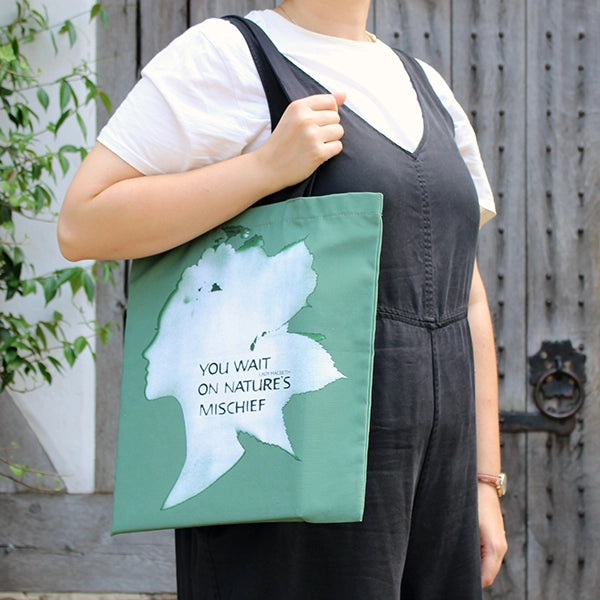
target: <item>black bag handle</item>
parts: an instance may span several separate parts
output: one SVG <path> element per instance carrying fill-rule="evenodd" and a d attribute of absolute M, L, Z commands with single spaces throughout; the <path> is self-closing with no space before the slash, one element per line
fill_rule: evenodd
<path fill-rule="evenodd" d="M 235 26 L 245 38 L 262 83 L 268 103 L 272 130 L 274 129 L 291 101 L 305 97 L 308 93 L 293 72 L 291 62 L 281 54 L 267 35 L 256 23 L 236 15 L 229 15 L 224 18 Z M 256 205 L 267 204 L 295 197 L 311 195 L 318 168 L 305 180 L 259 201 Z"/>
<path fill-rule="evenodd" d="M 275 127 L 288 104 L 292 101 L 307 96 L 307 92 L 292 71 L 292 63 L 280 53 L 266 33 L 254 22 L 236 15 L 230 15 L 223 18 L 235 25 L 244 37 L 247 43 L 263 85 L 271 113 L 272 127 Z"/>

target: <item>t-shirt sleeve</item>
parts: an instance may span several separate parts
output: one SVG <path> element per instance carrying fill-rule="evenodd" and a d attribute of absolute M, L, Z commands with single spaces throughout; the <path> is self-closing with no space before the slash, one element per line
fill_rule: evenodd
<path fill-rule="evenodd" d="M 265 128 L 270 128 L 268 109 L 246 44 L 239 32 L 228 22 L 218 19 L 210 19 L 189 29 L 153 58 L 142 71 L 141 78 L 99 134 L 97 140 L 145 175 L 180 172 L 214 163 L 241 154 Z"/>
<path fill-rule="evenodd" d="M 454 121 L 456 143 L 474 182 L 478 195 L 480 210 L 480 227 L 495 216 L 496 212 L 493 194 L 484 166 L 475 133 L 465 112 L 455 97 L 452 91 L 441 75 L 433 67 L 419 60 L 434 90 Z"/>

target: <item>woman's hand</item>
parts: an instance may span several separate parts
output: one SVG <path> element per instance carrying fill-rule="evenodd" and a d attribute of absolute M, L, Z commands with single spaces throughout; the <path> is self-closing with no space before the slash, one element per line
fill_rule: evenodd
<path fill-rule="evenodd" d="M 338 108 L 344 103 L 347 95 L 341 91 L 331 94 L 314 95 L 294 101 L 289 105 L 269 139 L 256 151 L 261 163 L 273 179 L 273 187 L 278 190 L 300 182 L 308 177 L 323 163 L 342 151 L 341 139 L 344 133 L 340 120 Z"/>
<path fill-rule="evenodd" d="M 479 516 L 482 588 L 492 584 L 501 568 L 502 562 L 508 548 L 499 498 L 493 487 L 484 483 L 479 483 Z"/>

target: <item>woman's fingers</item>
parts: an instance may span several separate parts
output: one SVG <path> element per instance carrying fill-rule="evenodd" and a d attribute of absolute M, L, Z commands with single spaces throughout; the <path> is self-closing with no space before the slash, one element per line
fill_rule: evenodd
<path fill-rule="evenodd" d="M 314 123 L 319 126 L 325 126 L 338 123 L 340 122 L 340 116 L 337 111 L 329 110 L 312 110 L 312 118 L 314 119 Z"/>
<path fill-rule="evenodd" d="M 304 117 L 307 137 L 314 133 L 316 143 L 330 144 L 333 142 L 338 142 L 344 136 L 344 130 L 340 123 L 339 106 L 339 102 L 345 101 L 345 94 L 321 94 L 307 97 L 298 101 L 302 108 L 299 110 L 306 110 Z M 327 160 L 336 154 L 331 154 L 334 147 L 338 150 L 334 153 L 341 151 L 341 144 L 334 144 L 333 148 L 328 148 L 326 152 Z"/>
<path fill-rule="evenodd" d="M 319 126 L 325 126 L 330 124 L 339 123 L 340 117 L 338 110 L 338 106 L 333 95 L 321 95 L 311 96 L 297 100 L 291 103 L 286 111 L 282 120 L 287 117 L 293 120 L 296 119 L 299 125 L 307 124 L 313 124 Z"/>
<path fill-rule="evenodd" d="M 334 124 L 326 125 L 319 127 L 319 131 L 322 143 L 325 143 L 341 139 L 344 134 L 344 130 L 340 123 L 336 123 Z"/>
<path fill-rule="evenodd" d="M 343 93 L 313 95 L 292 102 L 287 108 L 270 138 L 260 150 L 264 159 L 263 164 L 272 164 L 272 173 L 281 188 L 297 183 L 307 177 L 323 163 L 342 151 L 341 139 L 344 134 L 338 109 L 347 96 Z"/>
<path fill-rule="evenodd" d="M 330 94 L 319 94 L 308 96 L 294 102 L 304 102 L 314 110 L 328 110 L 337 111 L 338 107 L 345 103 L 346 95 L 344 92 L 337 92 Z"/>

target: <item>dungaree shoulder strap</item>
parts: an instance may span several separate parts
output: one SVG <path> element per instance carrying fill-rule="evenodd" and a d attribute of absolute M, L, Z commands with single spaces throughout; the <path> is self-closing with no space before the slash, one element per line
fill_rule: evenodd
<path fill-rule="evenodd" d="M 435 91 L 425 71 L 419 61 L 414 57 L 397 48 L 393 48 L 394 52 L 398 55 L 411 79 L 421 92 L 432 109 L 436 110 L 443 118 L 454 137 L 454 122 L 450 114 Z"/>

